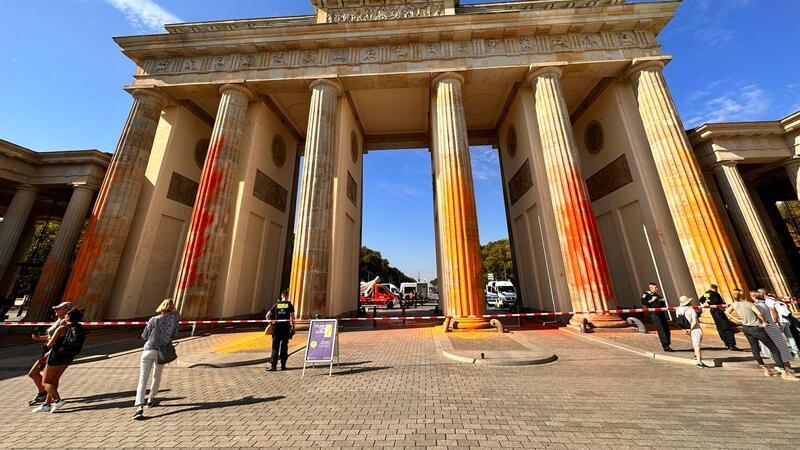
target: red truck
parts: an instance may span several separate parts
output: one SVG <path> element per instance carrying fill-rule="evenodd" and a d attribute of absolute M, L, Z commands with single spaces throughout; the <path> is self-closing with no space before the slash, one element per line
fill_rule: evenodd
<path fill-rule="evenodd" d="M 380 283 L 380 279 L 379 277 L 372 281 L 360 285 L 359 307 L 367 306 L 384 307 L 391 309 L 401 304 L 401 300 L 399 296 L 389 291 L 388 288 Z"/>

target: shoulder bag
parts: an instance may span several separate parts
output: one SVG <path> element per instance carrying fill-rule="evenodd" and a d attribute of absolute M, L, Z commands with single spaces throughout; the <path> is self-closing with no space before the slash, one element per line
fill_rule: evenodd
<path fill-rule="evenodd" d="M 177 355 L 175 347 L 171 341 L 163 346 L 159 347 L 158 352 L 158 364 L 162 365 L 167 364 L 177 359 Z M 156 331 L 157 333 L 157 326 Z"/>

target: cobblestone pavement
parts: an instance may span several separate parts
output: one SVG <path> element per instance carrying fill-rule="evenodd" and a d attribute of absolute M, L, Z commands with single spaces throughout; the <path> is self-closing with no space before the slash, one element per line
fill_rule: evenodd
<path fill-rule="evenodd" d="M 408 447 L 631 448 L 654 447 L 695 448 L 799 448 L 800 430 L 796 425 L 800 384 L 764 377 L 755 369 L 697 369 L 690 366 L 653 361 L 557 330 L 515 331 L 517 336 L 558 354 L 559 361 L 544 366 L 503 368 L 456 363 L 438 355 L 433 338 L 438 328 L 343 332 L 340 339 L 343 365 L 328 379 L 327 369 L 315 368 L 300 379 L 299 354 L 289 361 L 292 370 L 268 374 L 259 366 L 227 368 L 187 368 L 168 366 L 163 373 L 161 405 L 146 412 L 150 419 L 138 422 L 130 420 L 138 369 L 138 353 L 71 367 L 64 376 L 61 392 L 69 403 L 57 414 L 32 414 L 25 403 L 33 394 L 32 384 L 24 377 L 5 377 L 0 383 L 3 400 L 0 407 L 4 428 L 0 448 L 139 447 Z M 199 350 L 220 337 L 193 340 L 190 345 Z"/>

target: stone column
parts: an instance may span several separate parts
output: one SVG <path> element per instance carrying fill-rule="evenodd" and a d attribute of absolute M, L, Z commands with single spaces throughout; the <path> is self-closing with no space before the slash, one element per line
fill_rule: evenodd
<path fill-rule="evenodd" d="M 476 206 L 462 90 L 464 78 L 454 73 L 444 73 L 432 80 L 435 96 L 435 128 L 433 137 L 436 162 L 436 203 L 440 234 L 439 239 L 441 263 L 441 276 L 445 281 L 439 284 L 446 289 L 447 314 L 455 316 L 485 315 L 485 300 L 481 272 L 481 261 Z M 490 325 L 487 318 L 462 318 L 453 320 L 453 328 L 466 329 L 486 328 Z"/>
<path fill-rule="evenodd" d="M 730 299 L 733 289 L 739 288 L 747 292 L 748 287 L 701 172 L 668 89 L 662 71 L 664 64 L 661 60 L 635 61 L 628 74 L 638 101 L 639 110 L 661 184 L 695 288 L 695 293 L 682 293 L 693 297 L 707 290 L 710 284 L 717 284 L 723 297 Z"/>
<path fill-rule="evenodd" d="M 174 297 L 181 315 L 187 318 L 205 318 L 210 316 L 229 226 L 229 218 L 237 193 L 237 182 L 236 177 L 248 106 L 254 95 L 249 89 L 239 85 L 228 84 L 221 87 L 221 98 L 200 182 L 196 203 L 193 210 L 188 236 L 184 249 Z"/>
<path fill-rule="evenodd" d="M 101 319 L 111 292 L 145 178 L 145 171 L 152 147 L 161 113 L 167 102 L 165 97 L 151 89 L 137 89 L 130 94 L 135 98 L 98 196 L 88 224 L 63 297 L 85 310 L 85 319 L 90 320 Z"/>
<path fill-rule="evenodd" d="M 789 159 L 784 163 L 784 167 L 787 173 L 790 182 L 799 200 L 800 198 L 800 157 L 796 156 Z"/>
<path fill-rule="evenodd" d="M 741 244 L 747 255 L 753 275 L 758 286 L 770 289 L 779 296 L 786 296 L 790 293 L 787 277 L 779 265 L 777 256 L 771 244 L 764 220 L 770 220 L 759 213 L 749 193 L 734 161 L 726 161 L 713 166 L 714 175 L 733 222 L 738 232 Z"/>
<path fill-rule="evenodd" d="M 20 185 L 17 188 L 11 203 L 7 209 L 2 222 L 0 222 L 0 279 L 5 274 L 17 247 L 25 225 L 27 222 L 36 198 L 37 190 L 35 187 L 28 185 Z"/>
<path fill-rule="evenodd" d="M 96 189 L 87 185 L 76 185 L 43 268 L 27 314 L 25 319 L 35 321 L 47 319 L 48 312 L 51 306 L 57 303 L 68 272 L 69 266 L 73 256 Z"/>
<path fill-rule="evenodd" d="M 301 191 L 297 214 L 297 219 L 290 286 L 290 298 L 294 303 L 299 318 L 308 318 L 318 314 L 324 317 L 327 313 L 327 292 L 329 277 L 329 265 L 332 234 L 333 180 L 338 99 L 342 94 L 342 90 L 338 84 L 322 78 L 311 83 L 310 88 L 312 92 L 303 166 Z"/>
<path fill-rule="evenodd" d="M 606 257 L 601 244 L 599 230 L 580 168 L 578 152 L 560 82 L 561 70 L 555 67 L 544 67 L 532 71 L 527 78 L 534 90 L 535 108 L 547 178 L 546 182 L 555 216 L 560 246 L 571 302 L 574 309 L 581 311 L 596 311 L 616 308 L 616 301 Z M 594 327 L 603 328 L 628 327 L 627 323 L 617 315 L 588 314 L 574 316 L 570 322 L 577 327 L 586 318 Z"/>

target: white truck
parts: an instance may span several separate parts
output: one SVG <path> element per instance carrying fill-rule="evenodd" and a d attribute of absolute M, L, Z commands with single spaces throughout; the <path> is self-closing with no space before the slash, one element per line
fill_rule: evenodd
<path fill-rule="evenodd" d="M 438 293 L 433 286 L 431 286 L 426 282 L 409 282 L 407 283 L 401 283 L 400 287 L 401 297 L 410 305 L 420 305 L 424 304 L 429 300 L 438 300 Z"/>
<path fill-rule="evenodd" d="M 491 281 L 486 284 L 485 292 L 486 302 L 488 306 L 492 306 L 498 308 L 510 307 L 517 306 L 517 293 L 513 284 L 509 281 Z"/>

